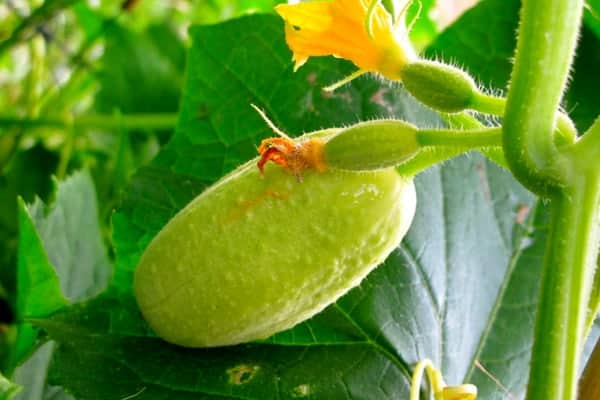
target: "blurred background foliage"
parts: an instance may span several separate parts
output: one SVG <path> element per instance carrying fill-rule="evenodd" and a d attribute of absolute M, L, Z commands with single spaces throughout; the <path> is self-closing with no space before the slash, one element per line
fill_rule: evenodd
<path fill-rule="evenodd" d="M 17 235 L 17 197 L 31 203 L 36 196 L 46 201 L 53 192 L 52 176 L 61 179 L 73 171 L 85 168 L 91 172 L 97 192 L 101 225 L 107 244 L 110 239 L 110 216 L 129 177 L 137 168 L 149 162 L 171 135 L 175 123 L 182 86 L 189 26 L 193 24 L 211 24 L 255 12 L 272 12 L 277 0 L 176 0 L 172 1 L 142 0 L 1 0 L 0 6 L 0 314 L 4 323 L 10 322 L 15 292 L 15 274 Z M 409 13 L 409 21 L 419 15 L 411 34 L 416 47 L 423 48 L 432 41 L 443 28 L 477 1 L 473 0 L 440 1 L 422 0 L 420 5 L 414 4 Z"/>

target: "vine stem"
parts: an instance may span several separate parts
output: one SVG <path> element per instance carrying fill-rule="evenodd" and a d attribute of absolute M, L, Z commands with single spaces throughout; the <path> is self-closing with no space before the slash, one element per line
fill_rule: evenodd
<path fill-rule="evenodd" d="M 524 0 L 522 5 L 517 48 L 503 122 L 505 155 L 513 173 L 525 186 L 539 195 L 546 196 L 566 183 L 564 160 L 554 143 L 553 133 L 557 112 L 573 58 L 583 10 L 584 0 Z"/>
<path fill-rule="evenodd" d="M 473 100 L 472 108 L 478 112 L 499 116 L 504 116 L 506 105 L 506 99 L 502 97 L 492 96 L 481 92 L 477 92 Z M 558 111 L 556 119 L 557 119 L 556 123 L 557 133 L 559 134 L 558 139 L 560 139 L 561 144 L 573 144 L 577 136 L 577 130 L 574 124 L 566 113 Z"/>
<path fill-rule="evenodd" d="M 600 196 L 600 179 L 595 162 L 589 167 L 577 160 L 577 151 L 557 145 L 553 135 L 561 98 L 567 82 L 569 69 L 573 60 L 584 4 L 584 0 L 523 0 L 514 66 L 503 119 L 503 146 L 506 159 L 515 177 L 530 190 L 551 200 L 551 218 L 538 305 L 527 395 L 527 400 L 572 400 L 576 398 L 579 359 L 583 341 L 591 288 L 594 275 L 599 240 L 598 203 Z"/>
<path fill-rule="evenodd" d="M 417 141 L 423 146 L 460 146 L 477 148 L 497 146 L 501 146 L 502 142 L 502 129 L 497 127 L 474 129 L 465 131 L 453 129 L 419 129 L 417 133 Z"/>
<path fill-rule="evenodd" d="M 583 346 L 589 296 L 596 266 L 596 260 L 600 238 L 600 227 L 598 223 L 600 212 L 598 206 L 600 199 L 600 172 L 590 167 L 587 172 L 570 178 L 575 182 L 570 186 L 557 192 L 551 199 L 551 217 L 537 317 L 527 396 L 527 400 L 570 400 L 576 398 L 579 360 Z"/>

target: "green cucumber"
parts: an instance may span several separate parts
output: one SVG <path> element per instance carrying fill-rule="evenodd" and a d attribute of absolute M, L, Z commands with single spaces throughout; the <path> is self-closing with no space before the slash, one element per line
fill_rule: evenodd
<path fill-rule="evenodd" d="M 414 97 L 424 104 L 438 111 L 449 113 L 454 113 L 463 111 L 470 108 L 479 91 L 475 82 L 467 73 L 455 67 L 434 61 L 421 60 L 416 62 L 410 63 L 404 66 L 401 72 L 401 79 L 407 91 L 411 93 Z"/>
<path fill-rule="evenodd" d="M 164 227 L 151 242 L 142 256 L 135 272 L 134 291 L 143 316 L 158 335 L 167 341 L 186 347 L 209 347 L 231 345 L 265 338 L 311 317 L 354 287 L 398 245 L 408 229 L 415 211 L 415 192 L 412 180 L 401 176 L 393 169 L 364 172 L 355 172 L 330 169 L 324 173 L 306 169 L 300 183 L 288 170 L 268 163 L 262 176 L 253 160 L 222 179 L 193 200 Z"/>
<path fill-rule="evenodd" d="M 323 151 L 324 163 L 328 166 L 333 168 L 356 171 L 365 170 L 377 170 L 398 165 L 414 157 L 421 148 L 417 138 L 418 128 L 412 124 L 399 120 L 376 120 L 359 123 L 335 133 L 326 141 Z"/>

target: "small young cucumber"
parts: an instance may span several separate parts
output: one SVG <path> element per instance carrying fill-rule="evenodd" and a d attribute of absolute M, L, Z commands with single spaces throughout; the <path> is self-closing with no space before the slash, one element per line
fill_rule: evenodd
<path fill-rule="evenodd" d="M 408 160 L 416 155 L 421 147 L 417 138 L 418 127 L 406 122 L 398 120 L 379 120 L 359 123 L 350 127 L 343 129 L 329 137 L 323 148 L 324 164 L 339 169 L 359 171 L 364 170 L 375 170 L 398 165 Z"/>
<path fill-rule="evenodd" d="M 432 61 L 422 60 L 416 62 L 410 63 L 404 66 L 401 72 L 401 79 L 407 91 L 424 104 L 436 110 L 449 113 L 454 113 L 463 111 L 471 107 L 478 93 L 478 89 L 473 79 L 465 72 L 455 67 L 438 62 Z"/>
<path fill-rule="evenodd" d="M 357 172 L 329 169 L 324 172 L 305 170 L 300 183 L 289 171 L 274 164 L 266 165 L 262 176 L 254 160 L 240 167 L 198 196 L 174 217 L 156 236 L 145 251 L 135 272 L 134 291 L 142 313 L 157 335 L 170 342 L 187 347 L 208 347 L 230 345 L 265 338 L 311 317 L 355 286 L 397 246 L 408 229 L 415 211 L 415 192 L 412 180 L 402 177 L 393 169 L 365 172 Z"/>

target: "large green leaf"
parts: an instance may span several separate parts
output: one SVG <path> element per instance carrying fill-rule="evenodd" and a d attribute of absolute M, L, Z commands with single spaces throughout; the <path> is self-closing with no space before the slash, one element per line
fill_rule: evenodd
<path fill-rule="evenodd" d="M 38 199 L 31 205 L 26 207 L 21 202 L 20 213 L 17 315 L 20 321 L 47 316 L 65 306 L 68 301 L 80 301 L 94 296 L 106 287 L 112 271 L 100 234 L 96 196 L 92 180 L 88 173 L 78 173 L 57 185 L 55 200 L 51 206 L 47 206 Z M 49 343 L 36 351 L 37 352 L 15 371 L 14 380 L 25 388 L 15 398 L 31 400 L 41 399 L 44 393 L 49 393 L 45 381 L 46 370 L 51 357 L 53 344 Z M 37 330 L 28 323 L 21 323 L 18 328 L 15 362 L 20 363 L 28 352 L 32 351 L 38 339 Z"/>
<path fill-rule="evenodd" d="M 313 60 L 294 75 L 282 32 L 282 23 L 273 17 L 253 16 L 214 26 L 194 28 L 177 134 L 151 165 L 135 175 L 123 205 L 114 218 L 114 241 L 119 259 L 111 292 L 93 301 L 65 309 L 52 317 L 35 320 L 58 343 L 50 371 L 50 383 L 68 388 L 79 399 L 119 398 L 139 394 L 140 398 L 234 398 L 257 399 L 302 397 L 379 399 L 406 398 L 411 367 L 426 356 L 441 366 L 449 384 L 471 380 L 478 383 L 484 399 L 501 392 L 496 383 L 480 375 L 479 363 L 486 368 L 515 395 L 522 392 L 527 371 L 544 230 L 544 210 L 507 173 L 475 154 L 430 169 L 417 178 L 419 206 L 412 228 L 402 245 L 359 286 L 318 316 L 264 342 L 219 349 L 181 349 L 152 336 L 140 316 L 131 293 L 132 273 L 144 248 L 170 217 L 212 182 L 255 154 L 254 146 L 270 132 L 248 104 L 258 104 L 284 130 L 294 135 L 325 127 L 344 125 L 363 119 L 397 116 L 421 125 L 439 126 L 436 116 L 414 103 L 398 89 L 368 78 L 358 80 L 331 95 L 320 91 L 321 87 L 342 77 L 353 67 L 333 58 Z M 499 354 L 507 355 L 510 368 L 496 361 Z"/>

